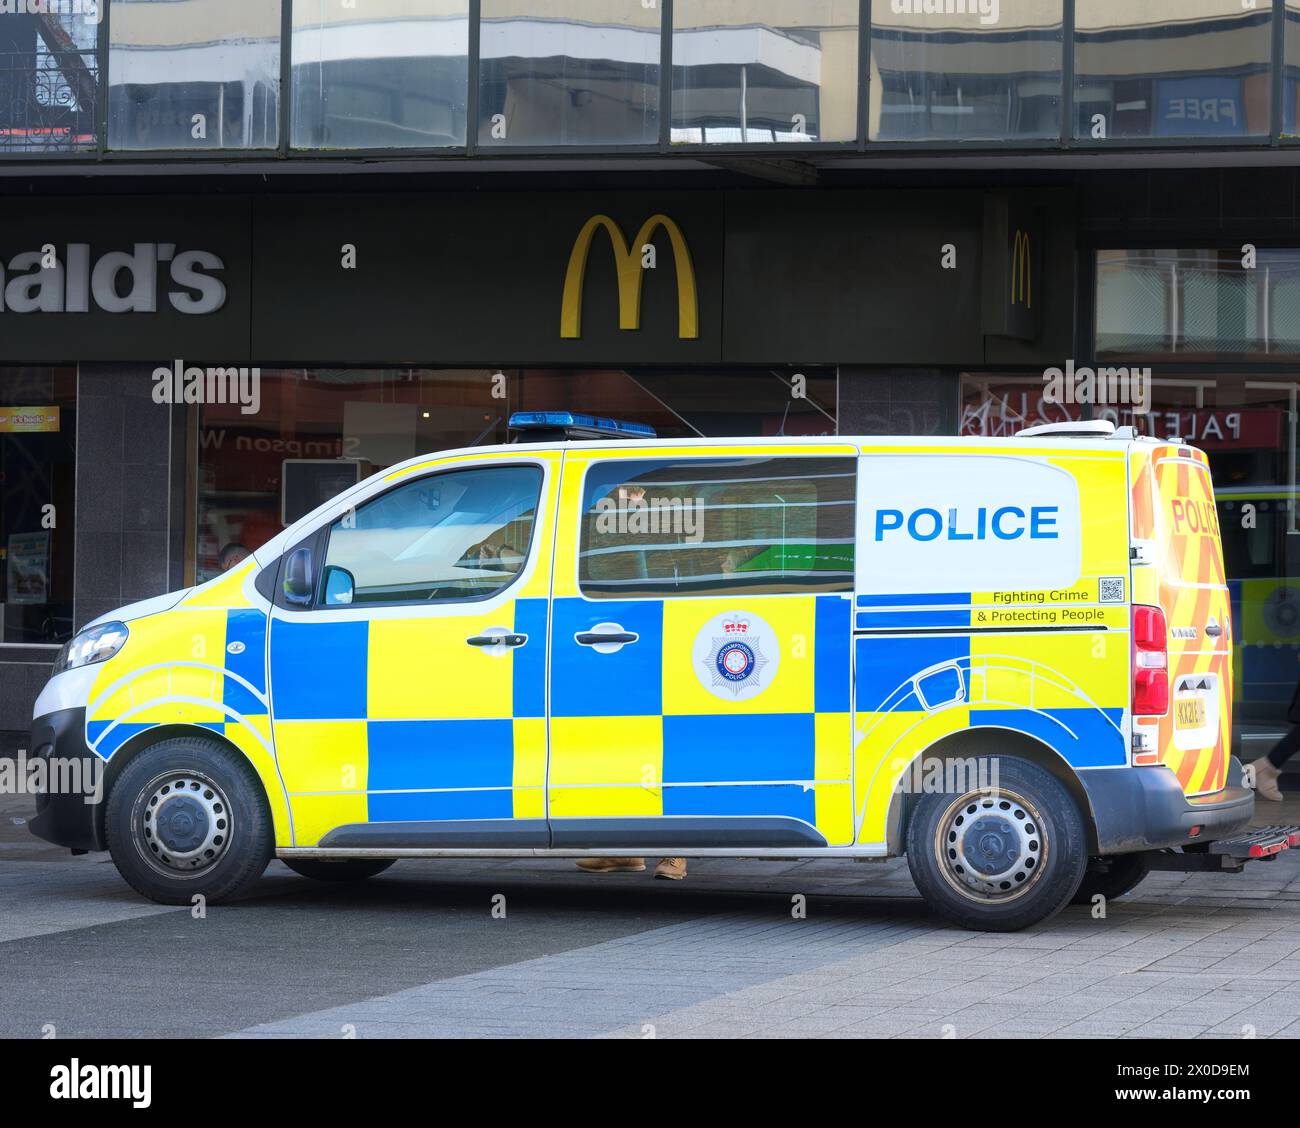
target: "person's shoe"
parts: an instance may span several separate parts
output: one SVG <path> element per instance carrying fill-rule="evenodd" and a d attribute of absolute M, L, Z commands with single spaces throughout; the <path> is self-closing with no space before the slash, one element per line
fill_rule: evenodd
<path fill-rule="evenodd" d="M 637 872 L 643 872 L 646 868 L 644 858 L 584 858 L 577 861 L 576 866 L 583 871 L 595 873 Z"/>
<path fill-rule="evenodd" d="M 655 869 L 655 879 L 681 880 L 686 876 L 687 870 L 686 859 L 679 857 L 661 859 Z"/>
<path fill-rule="evenodd" d="M 1278 781 L 1281 773 L 1266 757 L 1253 761 L 1255 789 L 1258 796 L 1271 801 L 1283 801 L 1284 797 L 1278 785 Z"/>

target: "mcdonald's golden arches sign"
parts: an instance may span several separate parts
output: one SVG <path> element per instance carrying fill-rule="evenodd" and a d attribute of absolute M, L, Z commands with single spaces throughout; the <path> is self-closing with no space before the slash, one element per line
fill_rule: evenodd
<path fill-rule="evenodd" d="M 579 232 L 571 250 L 564 279 L 561 310 L 561 338 L 573 339 L 581 338 L 582 308 L 587 266 L 596 236 L 602 231 L 607 235 L 615 259 L 619 305 L 619 326 L 621 330 L 639 330 L 641 320 L 642 290 L 649 244 L 661 228 L 668 236 L 675 265 L 678 305 L 678 337 L 686 341 L 699 338 L 699 311 L 695 270 L 688 244 L 678 224 L 665 214 L 654 214 L 643 223 L 629 246 L 619 225 L 606 214 L 598 214 L 588 219 Z"/>

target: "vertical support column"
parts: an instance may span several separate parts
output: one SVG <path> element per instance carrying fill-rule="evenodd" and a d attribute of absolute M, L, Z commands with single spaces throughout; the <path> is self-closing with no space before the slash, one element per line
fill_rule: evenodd
<path fill-rule="evenodd" d="M 184 448 L 174 443 L 174 415 L 185 410 L 153 402 L 152 367 L 140 364 L 83 364 L 79 367 L 76 451 L 76 535 L 74 573 L 74 619 L 76 628 L 123 604 L 165 593 L 177 585 L 173 564 L 174 460 L 180 458 L 179 482 L 184 483 Z"/>

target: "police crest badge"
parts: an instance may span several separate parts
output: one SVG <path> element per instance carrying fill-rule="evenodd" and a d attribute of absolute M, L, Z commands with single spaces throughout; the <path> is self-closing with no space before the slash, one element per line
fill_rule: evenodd
<path fill-rule="evenodd" d="M 724 701 L 743 701 L 758 695 L 773 682 L 779 665 L 779 645 L 771 626 L 758 616 L 740 610 L 717 616 L 705 624 L 697 634 L 693 655 L 696 674 L 704 688 Z"/>

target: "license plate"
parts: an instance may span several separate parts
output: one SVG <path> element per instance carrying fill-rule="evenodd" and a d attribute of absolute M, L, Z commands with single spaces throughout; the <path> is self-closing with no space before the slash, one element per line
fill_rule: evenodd
<path fill-rule="evenodd" d="M 1175 724 L 1178 729 L 1192 729 L 1200 727 L 1205 723 L 1206 710 L 1204 701 L 1198 698 L 1175 701 Z"/>

